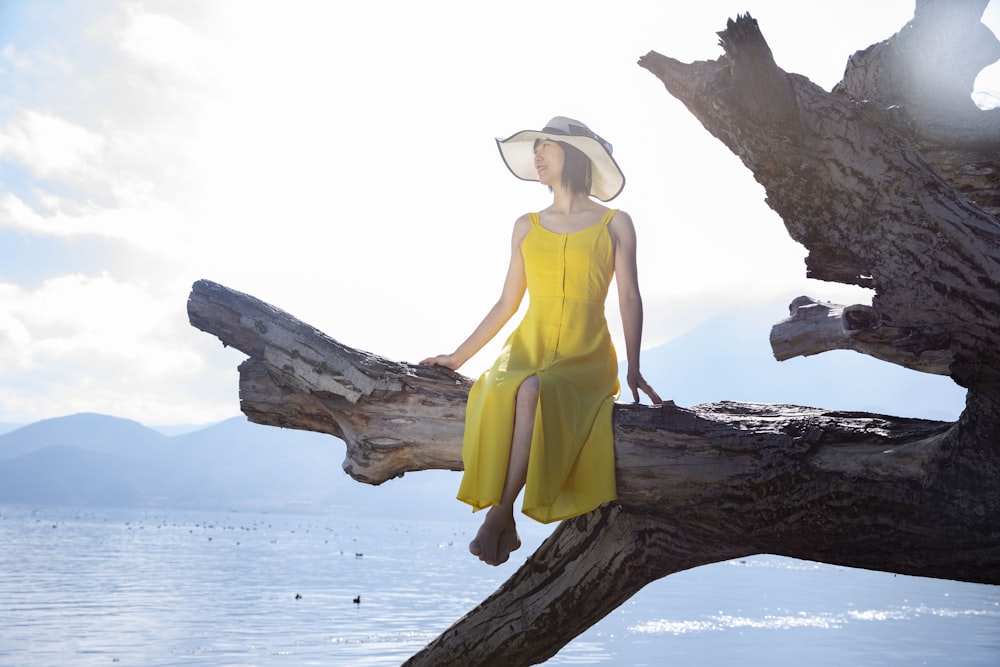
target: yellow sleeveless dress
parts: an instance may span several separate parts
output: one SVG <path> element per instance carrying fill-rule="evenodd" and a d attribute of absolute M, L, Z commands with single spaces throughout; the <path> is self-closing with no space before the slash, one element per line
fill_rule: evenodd
<path fill-rule="evenodd" d="M 552 522 L 585 513 L 616 497 L 612 409 L 619 390 L 617 359 L 606 322 L 604 307 L 614 269 L 613 246 L 607 226 L 616 211 L 610 209 L 598 224 L 570 234 L 555 233 L 542 226 L 537 213 L 530 214 L 531 228 L 520 247 L 525 266 L 529 303 L 524 319 L 508 338 L 497 361 L 473 384 L 468 399 L 463 446 L 464 473 L 457 498 L 479 510 L 499 503 L 509 458 L 517 390 L 526 377 L 538 375 L 540 391 L 521 511 L 540 522 Z"/>

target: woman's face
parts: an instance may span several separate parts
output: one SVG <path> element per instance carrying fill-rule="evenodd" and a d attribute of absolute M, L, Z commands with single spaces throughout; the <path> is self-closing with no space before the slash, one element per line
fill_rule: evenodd
<path fill-rule="evenodd" d="M 546 139 L 541 139 L 535 142 L 534 151 L 534 165 L 538 174 L 538 178 L 541 183 L 552 187 L 560 183 L 564 164 L 564 151 L 556 142 Z"/>

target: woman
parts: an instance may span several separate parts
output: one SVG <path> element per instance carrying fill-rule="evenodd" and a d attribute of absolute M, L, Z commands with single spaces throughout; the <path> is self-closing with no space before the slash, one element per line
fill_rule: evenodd
<path fill-rule="evenodd" d="M 582 514 L 616 498 L 612 408 L 619 390 L 617 360 L 605 319 L 604 304 L 612 275 L 616 279 L 628 361 L 627 382 L 636 403 L 641 389 L 657 405 L 661 400 L 639 372 L 639 355 L 643 314 L 637 278 L 635 230 L 628 214 L 607 208 L 590 198 L 611 201 L 624 187 L 624 177 L 611 154 L 612 146 L 578 121 L 556 116 L 540 131 L 522 131 L 496 143 L 507 166 L 517 177 L 547 184 L 554 202 L 542 211 L 521 216 L 514 225 L 510 261 L 500 298 L 472 334 L 454 352 L 422 361 L 456 370 L 495 336 L 516 312 L 527 289 L 530 299 L 525 317 L 506 342 L 498 360 L 470 389 L 463 446 L 464 474 L 457 497 L 477 510 L 490 507 L 469 551 L 491 566 L 505 562 L 520 545 L 514 518 L 514 501 L 524 487 L 523 513 L 545 523 Z"/>

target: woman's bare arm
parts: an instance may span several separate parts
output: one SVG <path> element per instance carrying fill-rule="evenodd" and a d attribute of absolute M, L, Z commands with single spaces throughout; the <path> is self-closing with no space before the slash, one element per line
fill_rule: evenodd
<path fill-rule="evenodd" d="M 455 371 L 491 340 L 517 311 L 526 290 L 526 279 L 523 258 L 521 254 L 521 245 L 530 228 L 530 218 L 525 214 L 516 221 L 512 235 L 510 261 L 500 297 L 471 335 L 451 354 L 439 355 L 425 359 L 420 363 L 443 366 Z"/>
<path fill-rule="evenodd" d="M 615 276 L 626 346 L 627 369 L 627 381 L 634 401 L 639 402 L 639 390 L 643 391 L 650 399 L 653 404 L 661 404 L 661 399 L 640 373 L 640 352 L 643 322 L 643 307 L 638 282 L 636 254 L 637 243 L 634 226 L 629 215 L 619 210 L 608 225 L 615 247 Z"/>

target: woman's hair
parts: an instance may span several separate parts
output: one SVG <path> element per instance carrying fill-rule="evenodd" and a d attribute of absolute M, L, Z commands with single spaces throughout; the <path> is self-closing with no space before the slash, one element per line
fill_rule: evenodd
<path fill-rule="evenodd" d="M 589 196 L 592 183 L 592 171 L 591 160 L 581 151 L 568 143 L 557 141 L 564 151 L 564 162 L 561 180 L 564 186 L 573 192 L 579 192 Z"/>
<path fill-rule="evenodd" d="M 562 149 L 564 154 L 564 163 L 561 178 L 562 184 L 572 192 L 579 192 L 589 196 L 591 190 L 593 175 L 591 160 L 583 152 L 570 144 L 562 141 L 554 140 Z"/>

